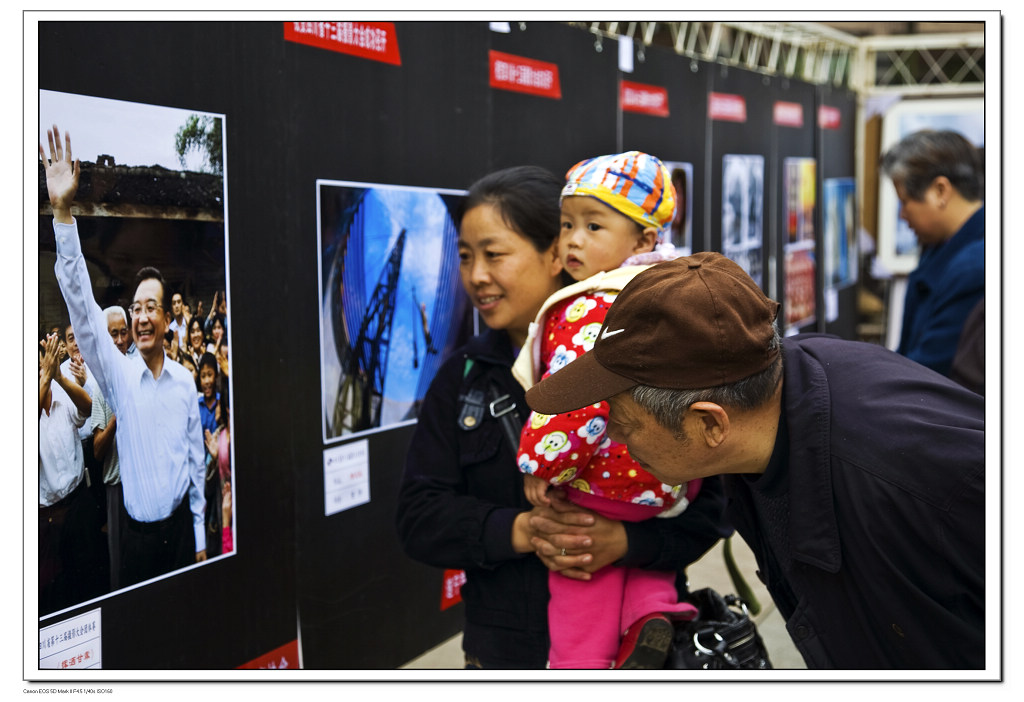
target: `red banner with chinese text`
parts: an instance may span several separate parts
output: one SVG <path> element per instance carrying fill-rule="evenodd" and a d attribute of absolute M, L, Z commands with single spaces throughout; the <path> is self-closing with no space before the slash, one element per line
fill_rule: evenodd
<path fill-rule="evenodd" d="M 837 129 L 840 127 L 841 117 L 840 109 L 824 105 L 820 105 L 818 112 L 818 124 L 821 129 Z"/>
<path fill-rule="evenodd" d="M 662 117 L 669 117 L 668 97 L 667 88 L 622 80 L 620 80 L 620 105 L 622 110 Z"/>
<path fill-rule="evenodd" d="M 395 65 L 401 65 L 399 48 L 393 22 L 314 21 L 284 22 L 284 36 L 285 40 Z"/>
<path fill-rule="evenodd" d="M 448 569 L 444 571 L 440 610 L 443 611 L 456 604 L 462 601 L 461 594 L 461 587 L 466 581 L 466 573 L 462 570 Z"/>
<path fill-rule="evenodd" d="M 249 669 L 278 670 L 283 669 L 296 670 L 300 669 L 298 641 L 294 640 L 238 667 L 238 669 Z"/>
<path fill-rule="evenodd" d="M 709 94 L 708 107 L 708 117 L 713 120 L 745 123 L 747 118 L 745 98 L 739 95 L 713 92 Z"/>
<path fill-rule="evenodd" d="M 776 125 L 790 127 L 802 127 L 804 122 L 803 117 L 803 107 L 800 103 L 776 101 L 773 107 L 773 120 Z"/>
<path fill-rule="evenodd" d="M 525 93 L 560 100 L 561 94 L 558 66 L 555 64 L 491 50 L 489 54 L 490 72 L 490 86 L 494 88 Z"/>

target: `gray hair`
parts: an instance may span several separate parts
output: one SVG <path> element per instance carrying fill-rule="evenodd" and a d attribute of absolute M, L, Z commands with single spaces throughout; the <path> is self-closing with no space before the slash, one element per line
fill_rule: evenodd
<path fill-rule="evenodd" d="M 888 150 L 881 158 L 881 171 L 895 182 L 901 184 L 910 198 L 916 201 L 922 200 L 927 189 L 937 177 L 945 176 L 956 190 L 968 201 L 978 201 L 982 195 L 982 162 L 978 149 L 959 133 L 952 131 L 921 130 L 908 135 Z"/>
<path fill-rule="evenodd" d="M 744 409 L 754 409 L 768 402 L 777 388 L 782 373 L 783 357 L 781 352 L 767 369 L 734 383 L 709 388 L 680 390 L 640 385 L 634 386 L 631 392 L 632 399 L 643 410 L 651 414 L 660 425 L 671 431 L 678 431 L 680 418 L 691 405 L 698 402 L 711 402 L 719 405 L 736 407 Z M 781 340 L 776 326 L 768 349 L 772 350 L 781 348 Z"/>
<path fill-rule="evenodd" d="M 104 318 L 108 320 L 112 316 L 117 314 L 127 327 L 128 323 L 127 317 L 124 308 L 118 305 L 114 305 L 106 308 L 103 311 Z"/>

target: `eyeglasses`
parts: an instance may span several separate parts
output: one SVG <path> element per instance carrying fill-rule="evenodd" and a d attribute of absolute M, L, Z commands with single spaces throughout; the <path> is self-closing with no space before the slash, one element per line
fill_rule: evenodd
<path fill-rule="evenodd" d="M 147 300 L 144 304 L 138 302 L 134 303 L 128 308 L 130 315 L 133 319 L 140 316 L 144 311 L 147 317 L 152 317 L 155 313 L 157 309 L 162 309 L 162 306 L 154 300 Z"/>

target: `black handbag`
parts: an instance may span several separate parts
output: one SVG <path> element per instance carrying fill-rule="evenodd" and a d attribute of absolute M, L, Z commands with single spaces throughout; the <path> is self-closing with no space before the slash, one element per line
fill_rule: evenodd
<path fill-rule="evenodd" d="M 688 599 L 700 612 L 693 621 L 677 621 L 674 625 L 675 631 L 672 645 L 664 668 L 679 669 L 772 669 L 767 651 L 743 601 L 735 595 L 723 596 L 713 589 L 705 588 L 693 592 Z"/>

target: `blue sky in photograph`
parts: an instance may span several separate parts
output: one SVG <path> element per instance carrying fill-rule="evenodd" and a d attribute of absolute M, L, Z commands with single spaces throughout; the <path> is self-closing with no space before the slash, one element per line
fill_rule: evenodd
<path fill-rule="evenodd" d="M 392 328 L 385 392 L 389 404 L 397 402 L 396 412 L 402 412 L 416 399 L 415 393 L 425 351 L 421 320 L 416 302 L 425 304 L 428 322 L 433 319 L 433 304 L 437 289 L 441 250 L 440 244 L 448 214 L 443 202 L 437 192 L 399 188 L 374 187 L 365 202 L 366 226 L 364 236 L 366 299 L 369 299 L 402 229 L 407 231 Z M 382 415 L 382 425 L 401 419 Z M 418 353 L 419 369 L 414 362 L 414 353 Z"/>

